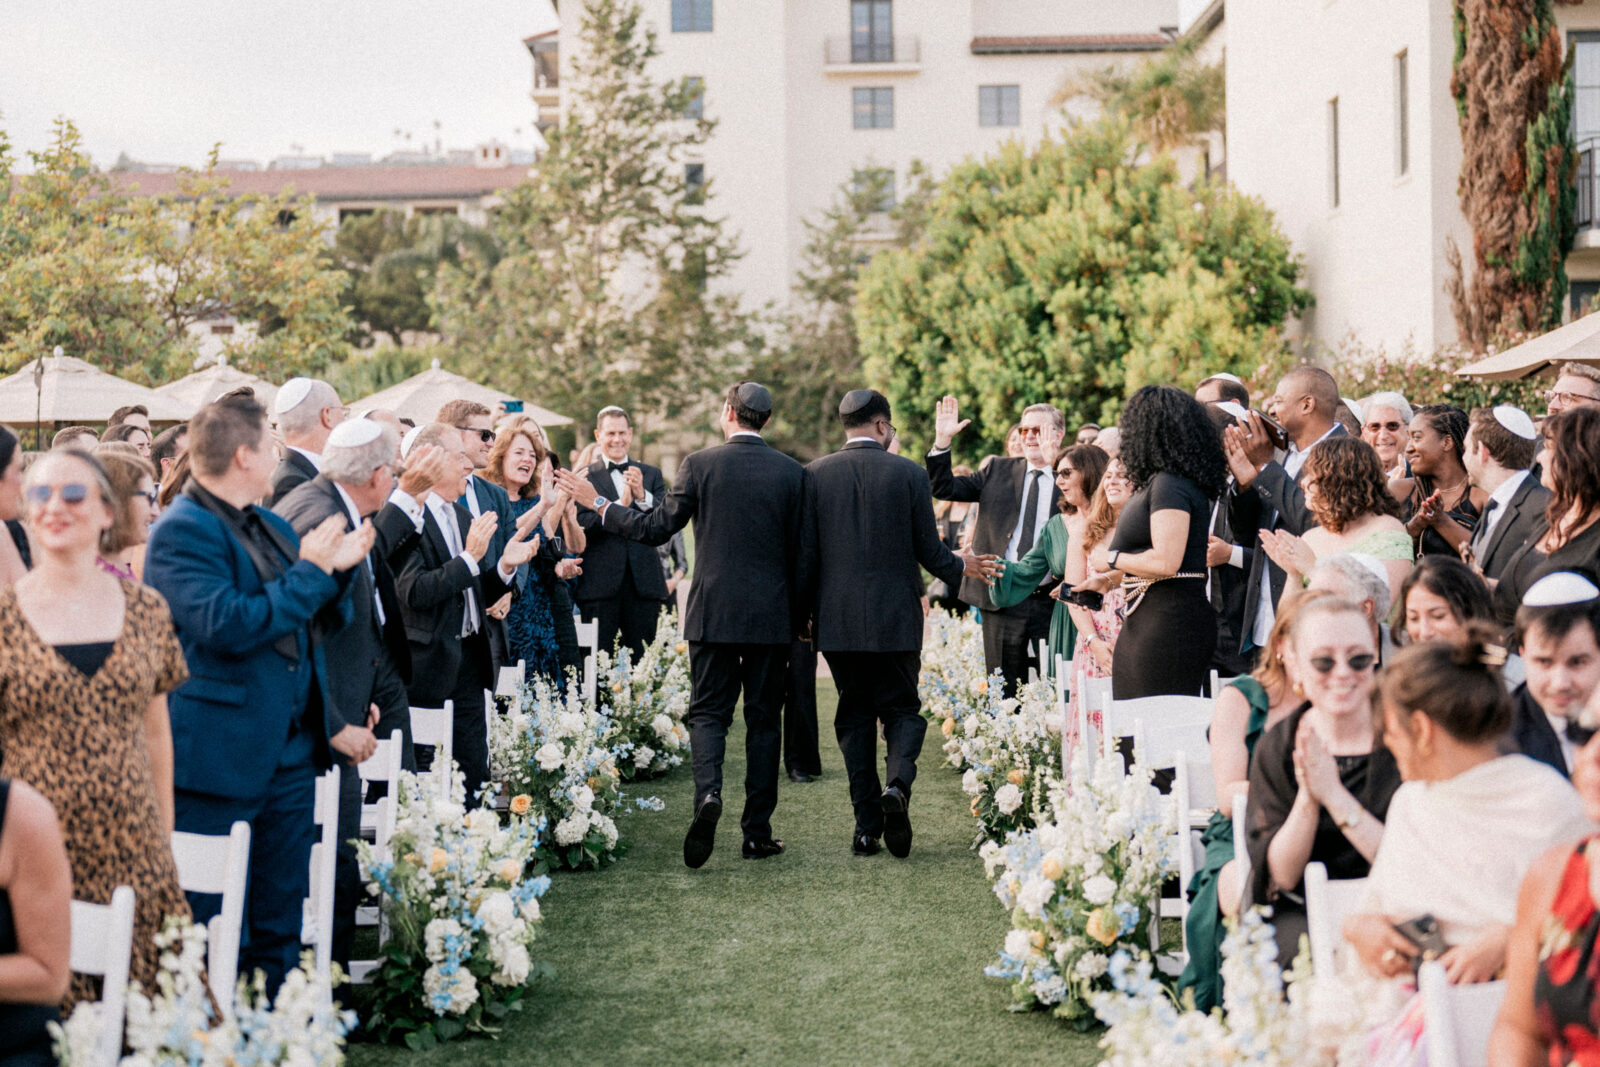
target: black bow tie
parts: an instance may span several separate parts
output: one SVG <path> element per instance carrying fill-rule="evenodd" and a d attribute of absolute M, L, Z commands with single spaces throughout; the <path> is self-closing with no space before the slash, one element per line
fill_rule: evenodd
<path fill-rule="evenodd" d="M 630 462 L 626 461 L 618 463 L 607 460 L 606 465 L 608 471 L 625 471 L 631 466 Z"/>

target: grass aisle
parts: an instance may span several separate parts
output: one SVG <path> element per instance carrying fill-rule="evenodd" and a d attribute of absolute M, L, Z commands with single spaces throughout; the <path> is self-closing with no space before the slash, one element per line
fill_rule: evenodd
<path fill-rule="evenodd" d="M 754 863 L 739 858 L 738 815 L 742 801 L 743 728 L 734 727 L 725 774 L 727 805 L 713 857 L 699 872 L 684 868 L 680 848 L 693 797 L 687 766 L 645 788 L 667 802 L 665 812 L 630 815 L 623 826 L 634 845 L 616 866 L 599 873 L 555 875 L 535 956 L 555 966 L 556 978 L 536 984 L 501 1040 L 467 1040 L 424 1054 L 368 1045 L 352 1048 L 350 1067 L 485 1067 L 502 1064 L 958 1064 L 969 1067 L 1043 1061 L 1071 1066 L 1098 1062 L 1095 1038 L 1081 1036 L 1046 1016 L 1007 1013 L 1007 984 L 982 975 L 995 956 L 1008 924 L 969 845 L 974 827 L 955 772 L 940 765 L 931 731 L 911 809 L 915 838 L 910 858 L 852 856 L 848 848 L 852 823 L 839 751 L 832 738 L 832 684 L 823 678 L 819 686 L 824 778 L 803 786 L 783 778 L 774 830 L 789 845 L 786 855 Z"/>

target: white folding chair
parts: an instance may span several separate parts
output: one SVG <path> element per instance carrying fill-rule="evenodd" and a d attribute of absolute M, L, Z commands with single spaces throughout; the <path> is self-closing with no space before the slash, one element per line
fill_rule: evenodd
<path fill-rule="evenodd" d="M 1099 751 L 1100 739 L 1092 727 L 1090 717 L 1091 709 L 1102 709 L 1110 700 L 1111 678 L 1090 678 L 1083 669 L 1075 669 L 1073 675 L 1075 688 L 1079 743 L 1084 748 L 1087 765 L 1092 769 Z"/>
<path fill-rule="evenodd" d="M 175 831 L 172 835 L 172 849 L 181 888 L 187 892 L 221 895 L 221 911 L 207 923 L 207 970 L 209 987 L 225 1018 L 233 1017 L 252 830 L 247 822 L 236 821 L 227 836 L 214 836 Z"/>
<path fill-rule="evenodd" d="M 313 946 L 316 977 L 327 986 L 326 996 L 331 1001 L 332 932 L 341 768 L 335 766 L 319 777 L 315 786 L 314 823 L 319 829 L 319 838 L 312 846 L 310 862 L 310 893 L 303 905 L 301 940 L 305 944 Z"/>
<path fill-rule="evenodd" d="M 1048 643 L 1047 639 L 1038 639 L 1030 650 L 1030 665 L 1028 670 L 1027 681 L 1031 683 L 1035 682 L 1046 674 L 1047 666 L 1050 662 Z"/>
<path fill-rule="evenodd" d="M 364 794 L 361 808 L 360 831 L 363 839 L 370 839 L 381 851 L 393 830 L 396 805 L 396 786 L 401 772 L 403 752 L 403 733 L 396 728 L 388 738 L 377 740 L 374 755 L 357 765 L 356 770 L 363 784 L 374 782 L 388 783 L 390 787 L 383 798 L 372 804 L 366 804 Z"/>
<path fill-rule="evenodd" d="M 1232 817 L 1235 863 L 1239 874 L 1242 890 L 1240 905 L 1240 912 L 1251 905 L 1252 901 L 1251 879 L 1252 869 L 1247 840 L 1248 824 L 1248 794 L 1244 792 L 1235 792 L 1232 799 Z"/>
<path fill-rule="evenodd" d="M 410 707 L 411 736 L 413 744 L 435 748 L 434 767 L 448 767 L 453 755 L 453 701 L 447 700 L 442 708 L 428 708 Z M 448 776 L 441 778 L 445 790 L 448 791 Z"/>
<path fill-rule="evenodd" d="M 1420 969 L 1418 982 L 1424 1009 L 1424 1036 L 1429 1067 L 1488 1067 L 1487 1047 L 1507 984 L 1505 980 L 1453 985 L 1449 982 L 1444 966 L 1436 960 L 1423 963 Z"/>
<path fill-rule="evenodd" d="M 136 893 L 130 886 L 119 886 L 114 891 L 109 904 L 103 905 L 74 900 L 70 904 L 71 937 L 69 958 L 71 971 L 102 978 L 101 1010 L 103 1027 L 97 1042 L 92 1067 L 116 1067 L 121 1055 L 135 916 Z"/>
<path fill-rule="evenodd" d="M 597 620 L 584 620 L 580 618 L 575 624 L 578 645 L 586 650 L 583 663 L 583 697 L 592 705 L 597 699 L 597 655 L 599 648 L 599 632 Z"/>
<path fill-rule="evenodd" d="M 1118 739 L 1134 736 L 1136 722 L 1141 720 L 1149 725 L 1151 741 L 1158 744 L 1171 732 L 1194 726 L 1208 727 L 1211 721 L 1214 703 L 1211 699 L 1197 696 L 1160 695 L 1128 700 L 1106 699 L 1102 705 L 1101 753 L 1108 755 L 1116 751 Z M 1164 764 L 1150 762 L 1143 754 L 1136 751 L 1134 759 L 1147 766 L 1173 766 L 1170 761 Z M 1186 746 L 1192 751 L 1200 751 L 1200 746 Z M 1178 746 L 1174 743 L 1166 752 L 1174 752 Z M 1185 735 L 1171 734 L 1177 738 Z"/>
<path fill-rule="evenodd" d="M 495 698 L 506 698 L 514 701 L 519 697 L 526 678 L 526 660 L 519 659 L 515 667 L 504 666 L 500 668 L 494 693 Z"/>
<path fill-rule="evenodd" d="M 1365 892 L 1366 879 L 1329 880 L 1325 865 L 1320 862 L 1311 862 L 1305 867 L 1304 878 L 1309 943 L 1314 973 L 1319 976 L 1336 973 L 1338 947 L 1342 939 L 1342 923 L 1346 917 L 1356 912 Z"/>

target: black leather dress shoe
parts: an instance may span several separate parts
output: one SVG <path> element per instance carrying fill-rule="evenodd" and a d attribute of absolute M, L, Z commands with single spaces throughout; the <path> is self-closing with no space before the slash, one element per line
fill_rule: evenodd
<path fill-rule="evenodd" d="M 719 794 L 713 793 L 704 798 L 697 807 L 694 818 L 684 840 L 683 853 L 685 865 L 692 869 L 698 869 L 709 859 L 713 850 L 716 826 L 722 811 L 722 801 Z"/>
<path fill-rule="evenodd" d="M 898 858 L 904 858 L 909 854 L 912 838 L 912 831 L 907 812 L 907 797 L 899 786 L 892 785 L 884 790 L 880 801 L 884 817 L 883 841 L 891 854 Z"/>
<path fill-rule="evenodd" d="M 853 837 L 852 852 L 857 856 L 869 856 L 877 854 L 881 850 L 878 838 L 865 834 L 858 834 Z"/>
<path fill-rule="evenodd" d="M 744 859 L 762 859 L 781 854 L 785 851 L 784 841 L 773 839 L 758 840 L 746 839 L 743 844 L 741 854 Z"/>
<path fill-rule="evenodd" d="M 818 776 L 791 769 L 787 772 L 790 780 L 796 783 L 809 783 L 815 781 Z"/>

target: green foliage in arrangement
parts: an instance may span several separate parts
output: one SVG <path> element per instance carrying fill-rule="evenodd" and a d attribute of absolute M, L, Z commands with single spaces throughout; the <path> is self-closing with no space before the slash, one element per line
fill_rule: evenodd
<path fill-rule="evenodd" d="M 984 436 L 968 435 L 967 447 L 977 454 L 1001 451 L 1003 432 L 1023 406 L 1046 400 L 1064 409 L 1070 422 L 1114 423 L 1126 395 L 1146 383 L 1171 383 L 1187 388 L 1223 369 L 1251 379 L 1262 365 L 1282 362 L 1281 324 L 1312 301 L 1300 282 L 1301 266 L 1264 205 L 1222 184 L 1183 185 L 1169 157 L 1136 166 L 1127 121 L 1110 117 L 1044 140 L 1035 150 L 1011 143 L 989 157 L 958 165 L 938 187 L 922 238 L 911 248 L 878 256 L 861 278 L 856 320 L 868 377 L 900 411 L 926 414 L 947 391 L 960 395 Z M 932 421 L 907 414 L 908 447 L 923 448 Z"/>
<path fill-rule="evenodd" d="M 257 338 L 241 332 L 229 350 L 229 363 L 245 371 L 277 378 L 320 371 L 346 356 L 349 319 L 341 300 L 342 274 L 322 264 L 323 236 L 307 202 L 288 194 L 229 196 L 227 179 L 216 174 L 214 150 L 204 170 L 180 172 L 177 193 L 147 198 L 93 168 L 74 125 L 62 119 L 47 150 L 30 153 L 31 173 L 14 173 L 9 142 L 0 134 L 0 186 L 9 190 L 0 207 L 0 371 L 9 372 L 58 345 L 68 354 L 134 380 L 156 385 L 192 371 L 195 352 L 190 327 L 222 314 L 257 325 Z"/>

